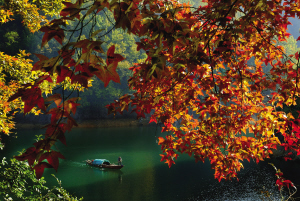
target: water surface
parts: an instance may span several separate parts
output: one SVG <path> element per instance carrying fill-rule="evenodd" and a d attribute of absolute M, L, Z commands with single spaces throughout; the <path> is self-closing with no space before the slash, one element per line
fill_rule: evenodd
<path fill-rule="evenodd" d="M 267 190 L 273 193 L 275 197 L 278 197 L 278 192 L 275 186 L 275 180 L 274 171 L 266 162 L 257 164 L 253 162 L 249 163 L 244 163 L 245 168 L 238 174 L 240 182 L 236 180 L 218 183 L 214 178 L 214 171 L 210 169 L 210 162 L 202 163 L 195 163 L 194 159 L 186 155 L 180 155 L 175 165 L 170 168 L 164 163 L 160 161 L 161 148 L 157 144 L 157 137 L 163 135 L 156 131 L 156 127 L 128 127 L 126 128 L 77 128 L 66 134 L 67 138 L 67 147 L 59 142 L 55 147 L 67 158 L 64 160 L 60 160 L 60 165 L 57 173 L 51 169 L 46 169 L 45 176 L 48 186 L 57 185 L 56 181 L 50 174 L 55 174 L 62 182 L 62 186 L 66 188 L 71 193 L 79 197 L 83 196 L 85 200 L 122 201 L 148 201 L 204 200 L 260 200 L 261 196 L 260 190 Z M 18 131 L 18 138 L 11 138 L 6 142 L 7 148 L 1 154 L 7 157 L 18 154 L 19 151 L 32 145 L 33 141 L 35 135 L 42 134 L 43 130 L 24 129 Z M 124 168 L 120 170 L 104 170 L 94 167 L 86 166 L 85 159 L 105 158 L 116 164 L 119 156 L 123 159 Z"/>

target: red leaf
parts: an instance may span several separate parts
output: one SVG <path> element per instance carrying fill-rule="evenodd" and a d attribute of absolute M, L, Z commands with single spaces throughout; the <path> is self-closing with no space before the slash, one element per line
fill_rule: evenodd
<path fill-rule="evenodd" d="M 20 161 L 28 160 L 28 164 L 31 166 L 32 166 L 35 160 L 37 155 L 36 150 L 36 148 L 35 147 L 31 147 L 27 149 L 25 153 L 24 152 L 21 156 L 17 156 L 13 157 Z"/>
<path fill-rule="evenodd" d="M 85 76 L 82 72 L 81 74 L 75 75 L 72 76 L 71 82 L 72 84 L 74 83 L 78 83 L 83 86 L 83 87 L 88 88 L 88 79 L 91 77 L 87 76 Z"/>
<path fill-rule="evenodd" d="M 76 103 L 72 101 L 72 102 L 69 103 L 69 107 L 73 114 L 75 115 L 76 113 L 77 106 L 81 105 L 78 103 Z"/>
<path fill-rule="evenodd" d="M 69 15 L 71 20 L 72 19 L 75 17 L 79 20 L 80 19 L 80 15 L 79 14 L 82 9 L 80 9 L 80 4 L 78 4 L 78 0 L 77 2 L 73 4 L 69 2 L 62 2 L 64 3 L 66 7 L 60 12 L 60 15 L 65 17 Z"/>
<path fill-rule="evenodd" d="M 31 111 L 31 110 L 35 105 L 33 102 L 29 101 L 30 102 L 25 102 L 24 107 L 24 112 L 25 114 Z"/>
<path fill-rule="evenodd" d="M 66 77 L 70 77 L 71 78 L 73 74 L 73 71 L 69 70 L 69 68 L 62 66 L 58 67 L 57 70 L 58 72 L 57 83 L 59 83 L 65 80 Z"/>
<path fill-rule="evenodd" d="M 277 179 L 276 184 L 278 187 L 279 191 L 280 191 L 283 185 L 283 183 L 279 180 L 281 179 Z"/>
<path fill-rule="evenodd" d="M 172 159 L 166 159 L 166 162 L 164 163 L 167 163 L 169 167 L 170 169 L 173 163 L 174 165 L 175 163 Z"/>
<path fill-rule="evenodd" d="M 53 108 L 49 110 L 48 114 L 51 114 L 51 123 L 55 124 L 58 119 L 62 116 L 60 108 Z"/>
<path fill-rule="evenodd" d="M 283 182 L 287 187 L 288 189 L 289 187 L 290 184 L 292 187 L 294 186 L 292 182 L 290 180 L 286 180 Z"/>
<path fill-rule="evenodd" d="M 299 53 L 297 52 L 296 51 L 295 56 L 296 60 L 300 59 L 299 58 Z M 300 39 L 300 36 L 299 37 Z M 299 114 L 300 114 L 300 113 L 299 112 Z"/>
<path fill-rule="evenodd" d="M 39 160 L 39 162 L 40 162 L 46 159 L 51 166 L 57 171 L 59 164 L 59 159 L 57 158 L 65 159 L 65 158 L 60 152 L 52 151 L 51 152 L 47 152 L 42 155 Z"/>
<path fill-rule="evenodd" d="M 45 111 L 44 99 L 41 96 L 41 91 L 37 86 L 33 86 L 30 88 L 26 89 L 22 97 L 22 101 L 24 102 L 24 113 L 30 112 L 31 109 L 37 104 L 39 108 L 40 108 Z"/>
<path fill-rule="evenodd" d="M 19 88 L 17 92 L 8 99 L 8 102 L 10 102 L 22 96 L 23 96 L 24 92 L 25 94 L 25 89 L 21 88 Z"/>
<path fill-rule="evenodd" d="M 37 100 L 38 102 L 37 103 L 38 107 L 44 111 L 46 111 L 46 108 L 44 103 L 44 99 L 45 98 L 41 97 Z"/>
<path fill-rule="evenodd" d="M 46 137 L 50 137 L 55 133 L 53 132 L 57 131 L 57 125 L 55 124 L 50 124 L 44 127 L 47 127 L 45 134 Z"/>
<path fill-rule="evenodd" d="M 48 60 L 49 60 L 49 58 L 41 54 L 35 54 L 35 56 L 37 56 L 39 60 L 39 61 L 36 62 L 33 66 L 32 71 L 42 70 L 43 67 L 45 62 Z"/>
<path fill-rule="evenodd" d="M 76 124 L 74 124 L 74 121 L 73 121 L 69 119 L 68 118 L 67 125 L 65 127 L 67 131 L 68 129 L 69 133 L 74 125 L 76 126 L 79 126 Z M 76 123 L 77 122 L 75 122 L 75 123 Z"/>
<path fill-rule="evenodd" d="M 160 154 L 161 158 L 162 157 L 160 162 L 162 162 L 168 159 L 168 156 L 163 154 Z"/>
<path fill-rule="evenodd" d="M 157 122 L 156 118 L 151 116 L 149 123 L 153 122 L 157 123 Z"/>
<path fill-rule="evenodd" d="M 62 29 L 58 27 L 45 26 L 41 28 L 40 31 L 46 33 L 43 35 L 41 47 L 43 48 L 44 45 L 53 38 L 55 38 L 61 45 L 62 43 L 62 42 L 65 36 L 64 33 L 63 29 Z"/>
<path fill-rule="evenodd" d="M 39 163 L 32 168 L 35 170 L 37 180 L 38 178 L 39 180 L 42 176 L 45 168 L 51 168 L 53 167 L 49 164 L 45 162 L 40 162 L 42 163 Z"/>
<path fill-rule="evenodd" d="M 34 147 L 35 146 L 37 150 L 43 150 L 41 149 L 49 151 L 51 147 L 55 142 L 55 140 L 52 140 L 48 138 L 49 139 L 44 139 L 34 143 Z"/>
<path fill-rule="evenodd" d="M 149 103 L 148 105 L 145 105 L 146 110 L 146 114 L 147 112 L 149 114 L 151 111 L 152 107 Z"/>
<path fill-rule="evenodd" d="M 116 67 L 117 69 L 118 62 L 113 62 L 106 68 L 102 67 L 102 68 L 95 72 L 95 74 L 100 80 L 104 82 L 104 85 L 106 88 L 109 83 L 111 79 L 112 80 L 117 83 L 120 83 L 120 78 L 117 72 L 116 71 Z"/>
<path fill-rule="evenodd" d="M 66 111 L 63 116 L 66 117 L 73 122 L 73 125 L 78 126 L 78 125 L 73 117 L 71 117 L 69 112 Z"/>
<path fill-rule="evenodd" d="M 115 54 L 114 52 L 115 50 L 115 46 L 113 45 L 108 49 L 107 53 L 107 57 L 106 62 L 108 67 L 111 63 L 115 62 L 117 63 L 124 60 L 125 58 L 119 54 Z"/>
<path fill-rule="evenodd" d="M 66 146 L 67 146 L 66 141 L 65 134 L 64 133 L 60 133 L 58 137 L 56 138 L 58 139 Z"/>
<path fill-rule="evenodd" d="M 59 106 L 59 104 L 60 104 L 62 99 L 60 94 L 55 94 L 53 95 L 48 97 L 43 101 L 47 102 L 54 101 L 57 106 Z"/>

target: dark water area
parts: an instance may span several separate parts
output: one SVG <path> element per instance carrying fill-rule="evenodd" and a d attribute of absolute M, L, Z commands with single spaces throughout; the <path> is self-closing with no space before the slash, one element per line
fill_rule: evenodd
<path fill-rule="evenodd" d="M 62 181 L 62 186 L 74 195 L 82 197 L 86 200 L 121 201 L 151 201 L 162 200 L 166 201 L 189 200 L 262 200 L 263 198 L 261 191 L 269 191 L 275 200 L 279 200 L 279 193 L 275 184 L 275 172 L 271 166 L 266 162 L 261 162 L 257 164 L 253 162 L 244 162 L 244 169 L 238 173 L 239 182 L 235 180 L 218 182 L 214 177 L 214 171 L 210 169 L 210 164 L 207 160 L 205 163 L 195 163 L 194 159 L 186 155 L 180 155 L 175 165 L 170 168 L 164 163 L 160 161 L 161 148 L 157 144 L 157 137 L 164 135 L 159 132 L 156 133 L 156 127 L 128 127 L 124 128 L 77 128 L 66 134 L 67 140 L 67 147 L 58 141 L 56 148 L 67 158 L 64 160 L 60 160 L 60 165 L 57 173 L 51 169 L 46 169 L 44 175 L 47 181 L 47 186 L 51 187 L 58 184 L 56 180 L 51 174 L 55 174 L 58 179 Z M 35 136 L 43 133 L 43 130 L 23 129 L 18 131 L 18 137 L 6 139 L 6 149 L 0 152 L 1 159 L 4 156 L 8 158 L 17 154 L 21 149 L 30 147 L 34 141 Z M 103 170 L 96 167 L 90 167 L 85 164 L 85 160 L 90 159 L 103 158 L 107 159 L 116 164 L 119 156 L 122 156 L 124 167 L 120 170 Z M 280 161 L 272 161 L 277 165 L 282 165 Z M 293 164 L 294 168 L 299 166 Z M 284 176 L 289 174 L 284 172 Z"/>

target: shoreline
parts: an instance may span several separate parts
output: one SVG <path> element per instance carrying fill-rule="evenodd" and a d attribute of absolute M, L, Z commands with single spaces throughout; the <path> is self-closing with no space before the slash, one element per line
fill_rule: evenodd
<path fill-rule="evenodd" d="M 100 127 L 98 128 L 119 127 L 131 127 L 146 126 L 150 126 L 157 125 L 154 123 L 150 123 L 149 125 L 149 120 L 145 119 L 141 120 L 133 119 L 102 119 L 100 120 L 88 120 L 80 122 L 76 122 L 78 123 L 78 126 L 74 126 L 74 128 L 95 128 Z M 16 123 L 16 127 L 17 129 L 28 128 L 41 128 L 48 124 L 28 123 Z"/>

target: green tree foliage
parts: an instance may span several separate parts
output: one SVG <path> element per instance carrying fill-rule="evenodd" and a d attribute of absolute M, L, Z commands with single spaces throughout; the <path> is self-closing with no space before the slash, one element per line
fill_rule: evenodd
<path fill-rule="evenodd" d="M 33 201 L 56 200 L 82 200 L 83 198 L 79 199 L 76 197 L 69 194 L 65 189 L 61 187 L 61 182 L 57 179 L 58 183 L 58 187 L 54 186 L 51 190 L 46 185 L 45 187 L 46 182 L 43 177 L 37 180 L 35 174 L 31 171 L 29 166 L 27 162 L 19 161 L 15 159 L 11 159 L 8 163 L 4 157 L 0 165 L 0 196 L 1 200 L 29 200 Z"/>
<path fill-rule="evenodd" d="M 19 50 L 28 50 L 28 49 L 31 45 L 33 41 L 33 35 L 29 30 L 29 29 L 23 26 L 21 22 L 22 20 L 18 15 L 14 16 L 14 20 L 10 22 L 2 24 L 0 24 L 0 51 L 13 56 L 19 53 Z"/>

